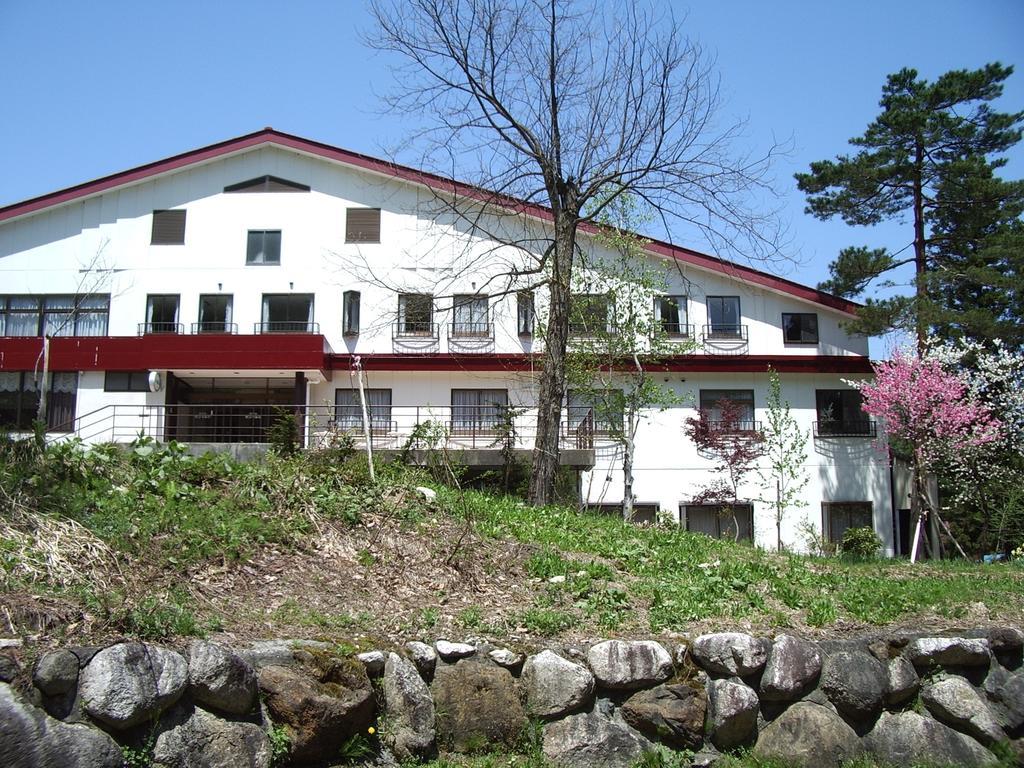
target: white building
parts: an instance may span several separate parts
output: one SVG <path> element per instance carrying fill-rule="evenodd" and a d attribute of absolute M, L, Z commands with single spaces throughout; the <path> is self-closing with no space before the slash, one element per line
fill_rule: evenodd
<path fill-rule="evenodd" d="M 333 430 L 363 431 L 352 361 L 358 356 L 365 373 L 376 448 L 401 448 L 418 422 L 437 422 L 468 463 L 500 463 L 494 424 L 501 405 L 515 406 L 518 446 L 526 456 L 532 442 L 541 341 L 534 337 L 534 312 L 543 319 L 543 292 L 525 293 L 505 275 L 530 255 L 497 243 L 442 210 L 452 191 L 471 196 L 480 192 L 414 170 L 268 129 L 0 209 L 0 426 L 16 431 L 30 426 L 38 398 L 35 381 L 44 331 L 51 335 L 49 422 L 54 433 L 74 433 L 86 442 L 131 440 L 140 433 L 194 443 L 260 444 L 282 406 L 299 414 L 305 440 L 314 445 Z M 710 463 L 684 435 L 684 421 L 726 396 L 743 404 L 745 420 L 762 421 L 770 366 L 780 373 L 784 396 L 809 434 L 805 507 L 790 512 L 783 524 L 783 542 L 802 549 L 808 524 L 835 539 L 848 525 L 872 524 L 890 553 L 898 549 L 889 463 L 874 445 L 875 427 L 860 411 L 858 395 L 842 379 L 870 374 L 866 339 L 848 335 L 840 326 L 857 305 L 800 284 L 666 243 L 652 242 L 645 247 L 652 265 L 665 273 L 665 294 L 650 299 L 659 327 L 680 346 L 656 371 L 683 403 L 645 416 L 637 437 L 634 490 L 639 516 L 666 515 L 695 530 L 728 536 L 729 520 L 689 502 L 709 480 Z M 563 462 L 580 470 L 581 491 L 589 504 L 616 507 L 622 500 L 621 451 L 571 394 L 563 428 Z M 775 520 L 755 480 L 741 490 L 752 503 L 738 511 L 741 535 L 769 548 L 775 545 Z M 513 216 L 491 217 L 489 231 L 544 232 L 546 211 L 522 206 Z M 585 247 L 601 260 L 601 248 L 584 235 Z M 608 310 L 595 298 L 592 318 Z"/>

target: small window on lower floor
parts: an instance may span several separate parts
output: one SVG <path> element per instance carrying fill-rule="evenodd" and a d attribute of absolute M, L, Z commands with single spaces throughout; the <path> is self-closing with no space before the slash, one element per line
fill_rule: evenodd
<path fill-rule="evenodd" d="M 714 538 L 743 541 L 753 541 L 753 509 L 751 504 L 700 504 L 700 505 L 682 505 L 682 522 L 687 531 L 705 534 Z"/>
<path fill-rule="evenodd" d="M 33 372 L 0 372 L 0 429 L 30 430 L 38 414 L 40 393 L 37 379 Z M 60 432 L 73 432 L 76 412 L 78 375 L 74 372 L 55 372 L 50 375 L 47 399 L 47 431 Z"/>
<path fill-rule="evenodd" d="M 658 504 L 652 504 L 634 503 L 631 517 L 629 521 L 638 524 L 656 524 L 660 508 Z M 623 507 L 621 503 L 615 504 L 604 503 L 587 505 L 587 510 L 604 516 L 621 518 L 623 514 Z"/>
<path fill-rule="evenodd" d="M 149 392 L 149 371 L 107 371 L 104 377 L 104 392 Z"/>
<path fill-rule="evenodd" d="M 849 501 L 847 502 L 822 502 L 822 529 L 828 541 L 835 544 L 840 544 L 846 530 L 850 528 L 863 527 L 874 529 L 873 520 L 873 506 L 871 501 Z"/>

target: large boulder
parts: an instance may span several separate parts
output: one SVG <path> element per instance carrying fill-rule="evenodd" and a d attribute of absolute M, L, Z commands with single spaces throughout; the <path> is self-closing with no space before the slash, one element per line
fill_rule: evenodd
<path fill-rule="evenodd" d="M 437 714 L 437 735 L 439 743 L 456 752 L 475 752 L 487 746 L 503 744 L 511 747 L 518 742 L 527 724 L 527 717 L 521 701 L 518 683 L 508 670 L 489 663 L 475 660 L 465 660 L 453 665 L 438 665 L 431 686 Z"/>
<path fill-rule="evenodd" d="M 270 741 L 263 729 L 253 723 L 226 721 L 200 708 L 179 705 L 162 720 L 153 750 L 153 768 L 270 768 L 272 752 Z"/>
<path fill-rule="evenodd" d="M 339 659 L 316 668 L 301 668 L 266 666 L 259 671 L 258 683 L 273 722 L 286 726 L 291 742 L 291 757 L 297 763 L 320 761 L 334 756 L 344 741 L 356 733 L 362 733 L 373 723 L 375 712 L 375 701 L 370 683 L 362 664 L 355 660 Z"/>
<path fill-rule="evenodd" d="M 522 668 L 521 682 L 525 690 L 527 707 L 531 715 L 542 718 L 556 718 L 568 713 L 589 707 L 594 698 L 595 682 L 593 674 L 583 666 L 567 660 L 548 649 L 539 654 L 528 657 Z"/>
<path fill-rule="evenodd" d="M 876 717 L 881 710 L 888 679 L 888 672 L 875 657 L 864 651 L 854 650 L 834 653 L 826 658 L 823 667 L 820 686 L 830 700 L 843 715 L 854 721 L 868 721 Z"/>
<path fill-rule="evenodd" d="M 707 731 L 713 744 L 721 750 L 730 750 L 753 743 L 757 732 L 757 719 L 759 708 L 759 700 L 756 693 L 748 686 L 737 680 L 713 680 L 708 687 Z"/>
<path fill-rule="evenodd" d="M 994 669 L 985 680 L 986 691 L 989 698 L 993 703 L 997 719 L 1004 729 L 1009 732 L 1014 732 L 1024 726 L 1024 671 L 1019 671 L 1011 675 L 1003 671 L 997 675 Z"/>
<path fill-rule="evenodd" d="M 386 740 L 389 747 L 400 761 L 428 758 L 434 751 L 436 734 L 435 727 L 435 706 L 428 687 L 413 664 L 394 653 L 390 653 L 385 664 L 382 683 L 389 723 Z"/>
<path fill-rule="evenodd" d="M 678 749 L 698 749 L 703 743 L 706 702 L 705 692 L 683 684 L 662 685 L 635 693 L 622 705 L 621 710 L 624 721 L 652 740 L 659 740 Z"/>
<path fill-rule="evenodd" d="M 965 679 L 956 676 L 952 676 L 926 686 L 922 689 L 921 700 L 936 719 L 958 730 L 967 734 L 986 745 L 990 745 L 1004 739 L 1005 735 L 986 704 L 979 694 Z"/>
<path fill-rule="evenodd" d="M 123 758 L 120 748 L 107 734 L 97 729 L 80 724 L 67 724 L 48 716 L 45 712 L 23 702 L 6 683 L 0 683 L 0 763 L 6 768 L 122 768 Z"/>
<path fill-rule="evenodd" d="M 232 651 L 220 645 L 203 641 L 194 641 L 189 647 L 189 681 L 194 699 L 200 704 L 228 714 L 243 715 L 251 711 L 256 703 L 258 687 L 256 674 L 253 667 Z"/>
<path fill-rule="evenodd" d="M 587 654 L 587 661 L 599 685 L 608 689 L 629 690 L 648 687 L 665 681 L 671 676 L 673 669 L 671 657 L 662 645 L 653 641 L 637 641 L 607 640 L 591 647 Z"/>
<path fill-rule="evenodd" d="M 997 761 L 994 755 L 972 739 L 936 721 L 912 711 L 895 713 L 883 713 L 871 732 L 864 738 L 864 743 L 869 752 L 882 762 L 896 766 L 907 766 L 920 763 L 925 764 L 958 766 L 958 768 L 982 768 L 995 765 Z"/>
<path fill-rule="evenodd" d="M 652 744 L 641 735 L 629 727 L 618 712 L 612 712 L 610 707 L 596 706 L 592 711 L 568 716 L 561 720 L 546 724 L 543 733 L 543 753 L 549 761 L 560 768 L 629 768 L 647 751 L 652 748 Z"/>
<path fill-rule="evenodd" d="M 785 758 L 787 765 L 802 766 L 809 768 L 838 768 L 862 754 L 863 747 L 857 734 L 843 719 L 826 707 L 809 702 L 797 702 L 768 725 L 760 734 L 754 752 L 761 757 Z"/>
<path fill-rule="evenodd" d="M 95 719 L 114 729 L 125 729 L 149 720 L 176 702 L 186 689 L 188 681 L 188 666 L 184 658 L 176 652 L 154 646 L 137 643 L 122 643 L 104 649 L 96 654 L 81 672 L 79 690 L 86 712 Z"/>
<path fill-rule="evenodd" d="M 698 664 L 713 674 L 746 677 L 759 671 L 766 664 L 770 644 L 767 640 L 753 637 L 744 633 L 725 632 L 698 636 L 691 646 L 691 653 Z"/>
<path fill-rule="evenodd" d="M 935 666 L 954 667 L 988 666 L 990 662 L 990 648 L 988 639 L 971 639 L 956 637 L 934 637 L 930 638 L 919 638 L 910 642 L 904 653 L 914 665 L 919 668 Z"/>
<path fill-rule="evenodd" d="M 902 705 L 913 698 L 920 689 L 920 679 L 912 663 L 906 658 L 901 655 L 886 662 L 887 685 L 884 700 L 886 706 L 894 707 Z"/>
<path fill-rule="evenodd" d="M 821 652 L 815 644 L 789 635 L 781 635 L 776 637 L 767 655 L 764 674 L 761 679 L 760 688 L 761 698 L 772 701 L 791 701 L 796 699 L 813 686 L 821 672 L 822 664 Z"/>
<path fill-rule="evenodd" d="M 58 650 L 43 654 L 38 661 L 33 671 L 33 683 L 42 693 L 48 696 L 57 696 L 67 693 L 76 687 L 79 674 L 79 661 L 76 655 L 67 650 Z"/>

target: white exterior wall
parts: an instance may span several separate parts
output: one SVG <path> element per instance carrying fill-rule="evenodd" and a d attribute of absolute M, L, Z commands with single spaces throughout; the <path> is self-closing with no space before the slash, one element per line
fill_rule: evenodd
<path fill-rule="evenodd" d="M 466 352 L 472 348 L 450 344 L 446 326 L 452 318 L 435 310 L 435 322 L 442 324 L 439 343 L 418 350 L 393 342 L 391 327 L 397 317 L 396 287 L 405 292 L 474 293 L 505 263 L 522 261 L 515 253 L 472 238 L 430 211 L 435 195 L 414 185 L 281 148 L 266 146 L 0 223 L 0 294 L 72 294 L 86 285 L 95 292 L 111 294 L 109 335 L 134 336 L 145 317 L 147 294 L 180 294 L 179 321 L 187 329 L 198 320 L 199 294 L 232 294 L 232 320 L 245 335 L 261 320 L 262 294 L 314 294 L 314 320 L 335 353 Z M 707 323 L 706 296 L 740 296 L 742 323 L 748 326 L 747 354 L 782 356 L 867 356 L 867 339 L 847 335 L 840 327 L 841 312 L 714 271 L 666 262 L 667 293 L 688 295 L 687 322 L 698 330 Z M 699 389 L 754 389 L 756 418 L 763 421 L 768 382 L 766 374 L 661 373 L 690 404 L 647 415 L 638 431 L 634 488 L 638 503 L 655 503 L 672 517 L 708 479 L 708 466 L 682 432 L 686 417 L 695 416 Z M 790 514 L 782 533 L 787 544 L 799 546 L 801 518 L 820 526 L 822 501 L 873 501 L 876 527 L 891 552 L 891 508 L 888 465 L 866 437 L 808 441 L 810 483 L 804 496 L 809 505 Z M 451 405 L 451 388 L 508 388 L 511 405 L 535 403 L 536 389 L 530 373 L 369 371 L 369 387 L 391 388 L 393 405 Z M 783 395 L 808 433 L 815 418 L 815 389 L 844 388 L 839 375 L 783 374 Z M 490 301 L 495 340 L 475 350 L 484 353 L 538 352 L 539 343 L 517 336 L 515 294 Z M 80 416 L 112 404 L 160 405 L 165 393 L 104 393 L 102 370 L 80 375 L 77 412 Z M 621 456 L 602 448 L 595 468 L 583 478 L 590 503 L 622 501 Z M 356 245 L 344 243 L 346 208 L 382 208 L 381 243 Z M 246 266 L 247 230 L 282 230 L 280 266 Z M 187 209 L 185 245 L 151 245 L 152 211 L 173 208 Z M 816 312 L 820 339 L 818 345 L 784 345 L 781 327 L 782 312 Z M 223 193 L 223 187 L 268 174 L 311 186 L 311 193 Z M 342 338 L 342 292 L 352 289 L 361 291 L 361 331 L 357 339 Z M 333 405 L 335 389 L 349 387 L 347 374 L 336 370 L 332 381 L 312 381 L 307 395 L 309 405 Z M 755 503 L 756 542 L 774 547 L 774 522 L 764 503 Z M 99 285 L 80 271 L 92 265 L 105 269 Z M 237 375 L 291 377 L 294 371 L 249 371 Z M 753 500 L 761 492 L 752 484 L 745 493 Z M 194 374 L 230 376 L 232 372 L 198 371 Z"/>

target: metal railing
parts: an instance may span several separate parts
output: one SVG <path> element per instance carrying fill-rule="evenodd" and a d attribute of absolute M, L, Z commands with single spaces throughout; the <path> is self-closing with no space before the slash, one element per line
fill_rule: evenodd
<path fill-rule="evenodd" d="M 694 326 L 689 324 L 681 323 L 676 323 L 661 321 L 656 325 L 656 332 L 660 331 L 664 335 L 670 338 L 692 338 L 694 335 Z"/>
<path fill-rule="evenodd" d="M 569 322 L 569 333 L 570 337 L 579 337 L 583 338 L 600 336 L 607 334 L 614 334 L 616 331 L 616 324 L 610 321 L 605 323 L 598 322 L 594 323 L 578 322 Z"/>
<path fill-rule="evenodd" d="M 320 328 L 319 323 L 304 321 L 270 321 L 266 322 L 253 323 L 253 334 L 295 333 L 293 334 L 320 334 Z"/>
<path fill-rule="evenodd" d="M 170 322 L 147 322 L 138 324 L 138 335 L 159 334 L 184 334 L 184 325 L 180 323 Z"/>
<path fill-rule="evenodd" d="M 703 326 L 702 337 L 705 341 L 717 341 L 746 342 L 748 339 L 748 328 L 746 325 L 734 324 L 711 324 Z"/>
<path fill-rule="evenodd" d="M 741 434 L 754 434 L 762 431 L 762 422 L 750 419 L 736 419 L 732 420 L 710 420 L 709 424 L 712 430 L 728 433 Z"/>
<path fill-rule="evenodd" d="M 235 323 L 231 323 L 220 321 L 207 321 L 201 322 L 191 323 L 191 334 L 230 334 L 234 335 L 238 333 L 238 325 Z"/>
<path fill-rule="evenodd" d="M 392 335 L 393 339 L 426 339 L 437 340 L 439 337 L 439 328 L 438 324 L 430 322 L 410 321 L 400 321 L 392 325 Z"/>
<path fill-rule="evenodd" d="M 477 340 L 494 339 L 494 327 L 492 323 L 486 322 L 481 323 L 463 322 L 452 322 L 449 327 L 449 336 L 453 339 Z"/>
<path fill-rule="evenodd" d="M 825 421 L 814 421 L 813 426 L 813 433 L 815 438 L 832 437 L 877 437 L 877 427 L 876 422 L 869 420 L 829 420 Z"/>
<path fill-rule="evenodd" d="M 358 447 L 366 444 L 360 408 L 352 406 L 265 404 L 240 404 L 110 405 L 76 417 L 73 434 L 87 443 L 127 443 L 143 435 L 162 441 L 223 444 L 271 442 L 271 431 L 286 419 L 294 419 L 299 443 L 305 447 L 324 447 L 351 440 Z M 536 435 L 536 408 L 516 408 L 511 414 L 501 406 L 370 406 L 370 441 L 378 449 L 431 448 L 500 450 L 508 445 L 519 450 L 532 450 Z M 562 448 L 594 448 L 596 444 L 611 441 L 595 424 L 592 410 L 581 417 L 561 424 L 559 431 Z"/>

